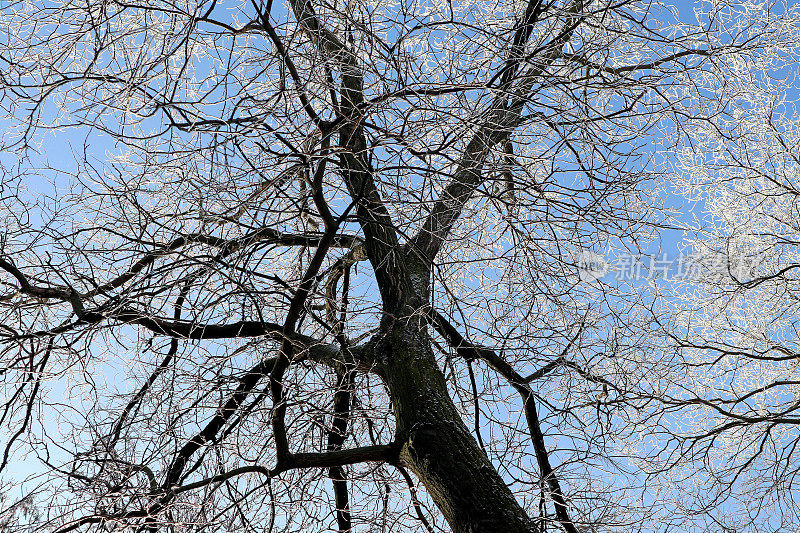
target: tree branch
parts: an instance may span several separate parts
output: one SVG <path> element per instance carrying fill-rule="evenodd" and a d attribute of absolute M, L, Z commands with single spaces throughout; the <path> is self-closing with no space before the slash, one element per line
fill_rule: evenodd
<path fill-rule="evenodd" d="M 419 232 L 411 241 L 411 249 L 420 255 L 427 264 L 432 263 L 447 236 L 476 189 L 484 180 L 482 173 L 484 162 L 492 147 L 508 137 L 511 132 L 523 121 L 522 110 L 534 93 L 535 84 L 545 71 L 561 54 L 561 48 L 569 41 L 583 18 L 581 14 L 584 6 L 583 0 L 575 0 L 568 11 L 569 15 L 561 32 L 546 45 L 541 48 L 542 56 L 521 79 L 517 88 L 511 86 L 498 95 L 485 114 L 485 119 L 467 145 L 457 163 L 452 179 L 434 205 Z M 531 32 L 529 25 L 521 28 L 520 38 L 528 38 Z M 530 17 L 537 13 L 536 3 L 532 2 L 528 7 L 531 11 Z"/>
<path fill-rule="evenodd" d="M 148 508 L 128 512 L 118 516 L 104 515 L 94 515 L 81 518 L 57 530 L 56 533 L 67 533 L 75 530 L 85 525 L 101 523 L 107 521 L 124 520 L 134 518 L 148 518 L 164 510 L 169 502 L 178 494 L 201 488 L 210 484 L 222 482 L 237 476 L 250 473 L 262 474 L 271 479 L 289 470 L 304 468 L 329 468 L 335 466 L 343 466 L 366 462 L 382 462 L 393 464 L 397 462 L 397 446 L 391 444 L 370 446 L 322 453 L 306 453 L 290 454 L 272 469 L 259 465 L 252 465 L 238 468 L 185 485 L 167 487 L 163 496 L 155 503 Z"/>
<path fill-rule="evenodd" d="M 343 149 L 340 154 L 340 163 L 345 183 L 349 193 L 356 203 L 356 215 L 365 235 L 365 247 L 376 277 L 384 305 L 388 312 L 392 312 L 403 303 L 403 296 L 412 294 L 403 262 L 394 257 L 400 248 L 396 228 L 377 188 L 367 156 L 369 150 L 363 126 L 365 103 L 363 91 L 363 75 L 355 53 L 322 24 L 310 3 L 305 0 L 291 0 L 290 4 L 297 20 L 314 39 L 318 47 L 339 66 L 341 73 L 341 97 L 338 111 L 339 117 L 336 121 L 339 133 L 339 144 Z M 323 136 L 331 133 L 323 130 Z"/>
<path fill-rule="evenodd" d="M 487 348 L 474 345 L 466 340 L 450 322 L 434 309 L 431 313 L 432 324 L 438 333 L 443 336 L 458 354 L 469 359 L 480 359 L 485 361 L 496 371 L 504 377 L 521 396 L 533 446 L 542 477 L 548 485 L 555 507 L 557 519 L 568 533 L 579 533 L 569 515 L 567 501 L 560 486 L 560 483 L 550 463 L 548 450 L 545 445 L 544 438 L 534 400 L 533 393 L 525 379 L 514 370 L 512 366 L 493 351 Z"/>

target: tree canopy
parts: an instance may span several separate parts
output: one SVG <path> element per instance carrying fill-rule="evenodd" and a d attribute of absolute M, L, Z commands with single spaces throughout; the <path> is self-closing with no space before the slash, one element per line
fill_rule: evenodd
<path fill-rule="evenodd" d="M 800 132 L 796 112 L 800 12 L 792 5 L 714 0 L 690 7 L 658 1 L 563 0 L 119 1 L 10 1 L 0 8 L 0 101 L 5 129 L 0 145 L 0 371 L 2 384 L 0 481 L 21 495 L 0 502 L 0 525 L 11 531 L 453 531 L 457 532 L 722 531 L 794 531 L 800 518 L 793 506 L 798 457 L 797 213 Z M 587 261 L 657 256 L 680 239 L 694 272 L 675 280 L 648 274 L 630 282 L 586 268 Z"/>

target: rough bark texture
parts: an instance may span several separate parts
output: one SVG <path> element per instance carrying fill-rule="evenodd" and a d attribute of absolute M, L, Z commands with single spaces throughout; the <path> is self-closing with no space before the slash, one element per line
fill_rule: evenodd
<path fill-rule="evenodd" d="M 400 452 L 400 462 L 416 474 L 447 520 L 454 532 L 460 533 L 495 532 L 534 532 L 535 527 L 469 432 L 448 393 L 444 377 L 435 360 L 424 325 L 413 319 L 396 322 L 387 333 L 381 361 L 384 377 L 394 403 Z"/>
<path fill-rule="evenodd" d="M 455 533 L 495 532 L 512 533 L 537 531 L 533 521 L 527 515 L 467 428 L 448 391 L 445 378 L 436 361 L 428 331 L 428 321 L 424 312 L 429 300 L 428 281 L 430 274 L 425 262 L 411 253 L 398 250 L 396 256 L 410 279 L 405 282 L 411 289 L 394 308 L 403 310 L 403 317 L 387 316 L 382 325 L 381 332 L 375 337 L 374 356 L 379 372 L 386 384 L 392 401 L 397 423 L 396 434 L 400 464 L 413 471 L 443 514 Z"/>

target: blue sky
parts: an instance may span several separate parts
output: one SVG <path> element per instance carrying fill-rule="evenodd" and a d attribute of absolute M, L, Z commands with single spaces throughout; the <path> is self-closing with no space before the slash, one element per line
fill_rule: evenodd
<path fill-rule="evenodd" d="M 32 194 L 27 197 L 33 200 L 39 193 L 56 199 L 67 190 L 68 177 L 77 171 L 76 159 L 82 158 L 86 146 L 93 158 L 100 162 L 121 149 L 101 134 L 87 133 L 81 130 L 72 129 L 63 131 L 46 131 L 36 139 L 41 146 L 28 154 L 28 158 L 20 164 L 25 176 L 24 185 Z M 660 255 L 665 253 L 667 259 L 677 261 L 684 248 L 685 233 L 679 229 L 665 229 L 659 232 L 659 239 L 645 250 L 645 255 L 642 259 L 646 265 L 653 257 L 661 259 Z M 663 199 L 665 205 L 674 210 L 675 224 L 688 223 L 695 217 L 702 219 L 705 214 L 702 204 L 691 204 L 667 187 L 668 194 Z M 98 379 L 110 381 L 122 389 L 124 385 L 119 378 L 122 370 L 109 365 L 98 369 Z M 14 464 L 11 471 L 21 475 L 36 471 L 41 467 L 32 461 Z M 608 250 L 611 261 L 623 260 L 621 250 L 615 246 L 605 248 L 601 244 L 595 251 L 604 253 Z M 14 168 L 18 163 L 13 154 L 0 153 L 0 163 L 5 168 Z M 31 205 L 28 212 L 34 224 L 46 218 L 48 214 Z M 679 3 L 683 19 L 691 19 L 695 2 Z M 799 95 L 796 84 L 787 89 L 789 99 L 797 101 Z M 41 117 L 44 123 L 54 119 L 54 110 L 48 108 Z M 616 280 L 612 271 L 603 280 L 613 284 Z M 648 280 L 638 280 L 640 285 L 633 283 L 632 289 L 646 284 Z M 366 285 L 365 291 L 373 290 L 372 285 Z M 40 168 L 49 168 L 45 171 L 32 171 Z M 653 137 L 651 142 L 656 143 L 660 140 Z M 57 388 L 54 393 L 57 397 L 60 392 Z M 365 266 L 364 273 L 369 274 Z"/>

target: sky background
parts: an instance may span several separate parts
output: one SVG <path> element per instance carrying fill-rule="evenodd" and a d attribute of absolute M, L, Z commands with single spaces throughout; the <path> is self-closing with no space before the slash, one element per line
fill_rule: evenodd
<path fill-rule="evenodd" d="M 37 146 L 29 152 L 26 160 L 20 161 L 12 153 L 0 153 L 0 165 L 7 173 L 9 169 L 18 170 L 25 179 L 19 184 L 25 198 L 31 202 L 25 214 L 34 226 L 47 218 L 48 202 L 56 201 L 69 190 L 68 177 L 77 171 L 77 161 L 82 160 L 85 148 L 97 158 L 111 158 L 122 149 L 110 142 L 107 137 L 95 133 L 72 129 L 47 131 L 36 138 Z M 617 250 L 605 253 L 599 250 L 612 267 L 622 268 L 632 264 L 633 259 L 641 260 L 643 276 L 637 279 L 623 280 L 619 270 L 610 269 L 601 280 L 610 284 L 631 281 L 631 291 L 646 286 L 650 281 L 646 266 L 654 259 L 659 260 L 666 259 L 674 265 L 672 272 L 676 274 L 681 254 L 686 252 L 686 233 L 678 228 L 670 229 L 666 228 L 661 231 L 659 240 L 646 250 L 644 256 L 640 258 L 633 253 L 630 260 Z M 673 209 L 676 224 L 689 224 L 696 219 L 703 219 L 706 215 L 703 204 L 694 204 L 689 202 L 677 192 L 667 187 L 668 195 L 664 200 L 665 205 Z M 40 471 L 41 467 L 31 456 L 11 464 L 8 472 L 3 477 L 6 481 Z M 121 377 L 126 369 L 108 365 L 98 367 L 97 380 L 124 389 Z M 694 2 L 679 2 L 681 17 L 689 21 L 693 16 Z M 786 98 L 794 103 L 800 99 L 796 84 L 788 84 Z M 43 124 L 56 120 L 56 108 L 45 108 L 41 118 Z M 63 390 L 58 389 L 63 385 L 56 385 L 50 392 L 56 399 Z M 652 143 L 657 144 L 661 140 L 653 136 Z M 8 129 L 10 125 L 1 123 L 0 128 Z M 40 202 L 36 199 L 43 196 L 47 202 Z M 51 423 L 45 419 L 42 424 L 46 427 Z M 22 490 L 23 486 L 18 484 L 16 488 Z"/>

